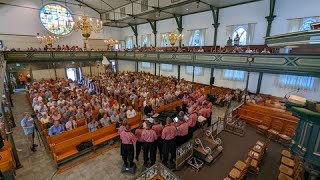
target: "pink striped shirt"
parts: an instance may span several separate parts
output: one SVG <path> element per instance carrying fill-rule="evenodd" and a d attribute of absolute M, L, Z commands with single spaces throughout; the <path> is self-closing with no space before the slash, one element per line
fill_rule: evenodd
<path fill-rule="evenodd" d="M 144 129 L 146 130 L 143 130 L 141 136 L 141 140 L 143 140 L 145 142 L 153 142 L 158 139 L 156 132 L 153 130 L 152 129 L 148 130 Z"/>
<path fill-rule="evenodd" d="M 178 128 L 177 132 L 177 136 L 184 136 L 188 134 L 189 123 L 188 125 L 188 123 L 185 123 L 181 124 Z"/>
<path fill-rule="evenodd" d="M 196 113 L 193 113 L 189 115 L 189 118 L 187 122 L 190 127 L 194 127 L 196 124 L 198 117 Z"/>
<path fill-rule="evenodd" d="M 163 129 L 163 126 L 161 124 L 157 124 L 152 126 L 152 130 L 154 130 L 156 132 L 157 136 L 157 137 L 161 137 Z"/>
<path fill-rule="evenodd" d="M 121 135 L 121 133 L 125 131 L 126 127 L 124 126 L 120 126 L 118 130 L 119 135 Z"/>
<path fill-rule="evenodd" d="M 122 133 L 121 131 L 120 137 L 123 145 L 124 144 L 133 144 L 135 143 L 137 139 L 134 135 L 133 133 L 125 131 L 123 131 Z"/>
<path fill-rule="evenodd" d="M 143 129 L 139 129 L 139 128 L 135 130 L 135 134 L 137 138 L 138 141 L 142 142 L 143 140 L 141 138 L 142 133 Z"/>
<path fill-rule="evenodd" d="M 166 140 L 170 140 L 174 139 L 177 134 L 177 131 L 175 127 L 170 125 L 166 125 L 168 126 L 165 126 L 162 132 L 162 139 Z"/>

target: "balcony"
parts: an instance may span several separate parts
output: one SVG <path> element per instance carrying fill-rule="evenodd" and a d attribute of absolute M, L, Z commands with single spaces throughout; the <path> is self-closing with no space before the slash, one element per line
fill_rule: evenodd
<path fill-rule="evenodd" d="M 78 52 L 80 51 L 66 51 L 62 52 L 56 51 L 31 52 L 23 51 L 10 51 L 8 52 L 4 52 L 4 59 L 9 63 L 27 63 L 46 62 L 69 61 L 93 61 L 102 60 L 103 55 L 109 59 L 116 60 L 139 61 L 158 63 L 166 63 L 182 65 L 193 65 L 206 67 L 236 69 L 254 72 L 276 73 L 287 74 L 306 75 L 320 77 L 320 55 L 294 54 L 259 54 L 237 53 L 196 53 L 162 52 L 124 52 L 94 51 Z"/>

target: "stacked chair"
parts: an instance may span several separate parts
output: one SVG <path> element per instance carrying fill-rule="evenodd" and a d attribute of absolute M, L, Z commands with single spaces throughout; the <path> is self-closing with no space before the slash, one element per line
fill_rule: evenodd
<path fill-rule="evenodd" d="M 259 171 L 259 167 L 262 162 L 267 149 L 267 143 L 261 141 L 257 141 L 255 145 L 253 147 L 249 152 L 247 157 L 245 161 L 242 161 L 240 160 L 236 162 L 233 168 L 230 172 L 228 176 L 223 180 L 240 180 L 244 179 L 248 172 L 249 173 L 257 175 Z"/>
<path fill-rule="evenodd" d="M 281 164 L 279 168 L 280 174 L 279 172 L 278 180 L 296 180 L 300 179 L 300 174 L 302 170 L 301 162 L 300 161 L 299 157 L 295 156 L 292 155 L 289 151 L 285 150 L 283 150 L 281 154 L 282 155 L 281 160 Z"/>

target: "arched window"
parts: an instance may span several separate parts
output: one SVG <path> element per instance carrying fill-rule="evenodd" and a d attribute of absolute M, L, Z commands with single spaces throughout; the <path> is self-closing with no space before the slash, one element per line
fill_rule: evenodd
<path fill-rule="evenodd" d="M 239 27 L 236 29 L 234 31 L 232 35 L 232 39 L 233 41 L 236 37 L 238 33 L 240 39 L 239 41 L 239 45 L 246 45 L 247 43 L 247 32 L 244 28 L 240 26 L 241 27 Z"/>
<path fill-rule="evenodd" d="M 67 35 L 71 33 L 73 29 L 73 23 L 74 21 L 72 16 L 69 10 L 62 6 L 58 4 L 48 4 L 44 6 L 43 6 L 40 11 L 40 18 L 41 22 L 46 29 L 52 33 L 56 35 Z"/>
<path fill-rule="evenodd" d="M 302 24 L 300 28 L 300 32 L 301 31 L 311 30 L 311 24 L 315 23 L 316 21 L 317 23 L 317 19 L 313 17 L 311 18 L 304 18 Z"/>
<path fill-rule="evenodd" d="M 190 45 L 195 46 L 200 46 L 200 30 L 195 30 L 193 34 L 192 44 Z"/>

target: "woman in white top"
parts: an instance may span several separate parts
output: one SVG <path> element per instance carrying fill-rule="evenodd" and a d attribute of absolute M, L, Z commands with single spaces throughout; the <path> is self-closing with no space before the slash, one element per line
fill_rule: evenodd
<path fill-rule="evenodd" d="M 68 119 L 70 120 L 65 124 L 67 131 L 71 130 L 77 127 L 77 124 L 75 120 L 74 116 L 72 116 Z"/>

